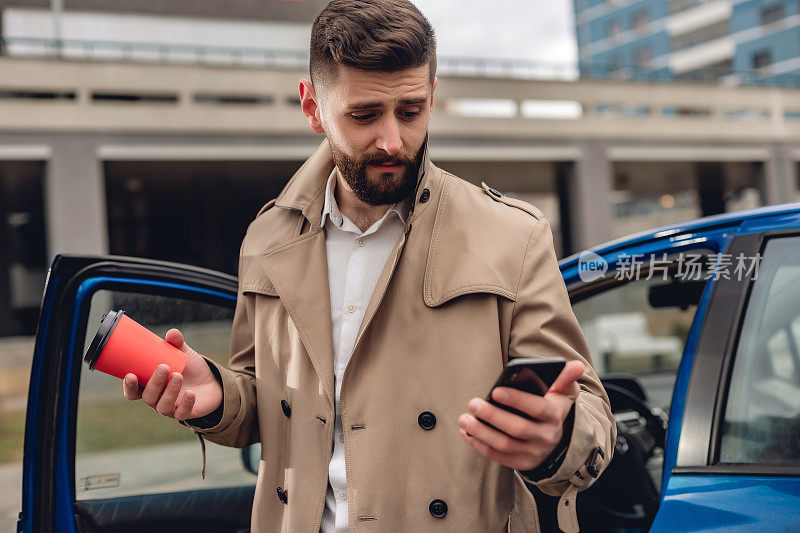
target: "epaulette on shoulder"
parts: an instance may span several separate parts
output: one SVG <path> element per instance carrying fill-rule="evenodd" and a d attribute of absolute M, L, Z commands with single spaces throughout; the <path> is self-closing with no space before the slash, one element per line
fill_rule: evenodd
<path fill-rule="evenodd" d="M 273 198 L 273 199 L 269 201 L 260 209 L 256 215 L 256 218 L 266 211 L 273 207 L 275 204 L 277 198 Z"/>
<path fill-rule="evenodd" d="M 481 181 L 481 186 L 485 193 L 494 200 L 516 208 L 526 212 L 538 220 L 540 220 L 545 217 L 540 210 L 531 204 L 519 199 L 510 197 L 505 195 L 493 188 L 488 186 L 485 182 Z"/>

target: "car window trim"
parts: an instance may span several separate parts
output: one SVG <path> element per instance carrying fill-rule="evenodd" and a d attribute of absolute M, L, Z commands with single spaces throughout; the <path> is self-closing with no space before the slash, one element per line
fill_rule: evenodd
<path fill-rule="evenodd" d="M 69 410 L 68 434 L 70 489 L 73 503 L 95 500 L 91 499 L 77 500 L 75 489 L 75 446 L 77 435 L 77 420 L 78 398 L 80 390 L 81 364 L 83 364 L 82 351 L 84 340 L 80 334 L 87 329 L 92 295 L 101 290 L 112 290 L 131 294 L 154 295 L 184 299 L 200 303 L 209 303 L 218 305 L 222 302 L 230 302 L 231 311 L 235 307 L 236 293 L 229 290 L 220 290 L 221 284 L 217 283 L 208 284 L 208 280 L 186 279 L 185 274 L 171 276 L 167 274 L 156 279 L 129 272 L 93 274 L 82 279 L 79 288 L 88 280 L 97 279 L 97 284 L 91 287 L 90 291 L 82 296 L 80 302 L 73 301 L 73 309 L 77 316 L 77 329 L 72 348 L 73 354 L 82 354 L 72 358 L 74 378 L 71 383 Z M 162 283 L 174 284 L 174 287 L 159 285 Z M 128 496 L 136 497 L 137 493 Z"/>
<path fill-rule="evenodd" d="M 47 436 L 34 444 L 31 453 L 36 454 L 40 463 L 48 465 L 46 476 L 41 471 L 33 486 L 27 487 L 34 495 L 34 505 L 27 508 L 28 516 L 36 517 L 37 527 L 51 528 L 57 517 L 63 517 L 65 513 L 72 515 L 75 502 L 74 458 L 75 432 L 78 386 L 73 387 L 72 378 L 80 369 L 82 357 L 74 357 L 72 361 L 66 361 L 67 348 L 76 323 L 75 306 L 79 288 L 87 279 L 106 276 L 136 278 L 144 283 L 156 281 L 184 285 L 219 293 L 228 293 L 235 301 L 238 284 L 237 278 L 228 274 L 186 264 L 124 256 L 85 256 L 70 254 L 58 254 L 50 268 L 54 283 L 60 280 L 58 290 L 53 289 L 51 323 L 47 335 L 41 339 L 43 355 L 48 360 L 39 378 L 48 385 L 43 394 L 46 406 L 37 415 L 36 433 Z M 59 459 L 68 461 L 67 465 L 58 465 Z M 64 478 L 68 478 L 69 486 L 65 487 Z M 26 440 L 26 451 L 31 446 Z"/>
<path fill-rule="evenodd" d="M 709 307 L 706 313 L 696 351 L 686 399 L 684 416 L 676 464 L 672 473 L 682 474 L 756 475 L 763 476 L 800 475 L 800 465 L 773 465 L 754 463 L 718 463 L 722 427 L 735 356 L 744 320 L 755 280 L 749 278 L 745 284 L 732 279 L 719 278 L 714 284 Z M 800 235 L 800 229 L 783 229 L 738 235 L 732 238 L 724 253 L 733 257 L 741 253 L 752 255 L 763 252 L 769 240 Z M 723 311 L 732 308 L 736 309 L 732 315 Z M 706 408 L 712 403 L 713 409 Z"/>

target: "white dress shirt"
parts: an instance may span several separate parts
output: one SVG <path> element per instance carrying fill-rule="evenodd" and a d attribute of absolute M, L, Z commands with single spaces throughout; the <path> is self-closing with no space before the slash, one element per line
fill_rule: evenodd
<path fill-rule="evenodd" d="M 351 356 L 359 329 L 378 279 L 392 250 L 402 235 L 409 209 L 408 202 L 399 202 L 391 206 L 384 215 L 363 233 L 355 224 L 340 212 L 333 194 L 337 185 L 337 170 L 335 166 L 327 182 L 321 224 L 325 229 L 327 262 L 329 278 L 335 384 L 335 417 L 333 451 L 329 467 L 329 481 L 321 525 L 321 533 L 346 533 L 348 529 L 348 495 L 340 404 L 341 383 L 347 365 Z"/>

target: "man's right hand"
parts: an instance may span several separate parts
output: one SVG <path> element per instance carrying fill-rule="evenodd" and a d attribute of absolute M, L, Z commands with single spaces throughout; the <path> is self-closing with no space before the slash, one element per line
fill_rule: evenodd
<path fill-rule="evenodd" d="M 203 357 L 185 343 L 182 333 L 174 328 L 168 331 L 165 338 L 169 343 L 177 347 L 189 356 L 183 373 L 173 372 L 167 385 L 170 368 L 165 364 L 159 365 L 145 387 L 140 392 L 137 376 L 129 372 L 123 381 L 123 392 L 126 399 L 133 400 L 143 399 L 144 403 L 162 415 L 179 420 L 201 417 L 214 411 L 221 404 L 223 397 L 222 388 Z"/>

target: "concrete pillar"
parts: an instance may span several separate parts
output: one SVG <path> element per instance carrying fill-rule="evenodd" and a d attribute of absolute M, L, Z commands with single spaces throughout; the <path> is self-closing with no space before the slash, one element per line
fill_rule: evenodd
<path fill-rule="evenodd" d="M 108 238 L 104 183 L 102 170 L 95 154 L 95 143 L 91 140 L 78 137 L 59 137 L 52 138 L 52 155 L 48 164 L 45 185 L 45 194 L 48 259 L 48 265 L 57 253 L 108 254 Z"/>
<path fill-rule="evenodd" d="M 790 202 L 794 201 L 798 185 L 797 162 L 791 158 L 786 147 L 780 144 L 774 144 L 771 150 L 769 159 L 765 160 L 764 169 L 763 195 L 765 204 L 769 205 Z"/>
<path fill-rule="evenodd" d="M 574 253 L 609 240 L 613 237 L 611 193 L 613 189 L 613 166 L 606 154 L 606 146 L 598 142 L 586 142 L 581 144 L 581 157 L 576 163 L 568 186 L 571 221 L 571 240 Z"/>
<path fill-rule="evenodd" d="M 702 217 L 724 213 L 725 211 L 725 182 L 722 164 L 718 162 L 696 162 L 694 165 L 701 215 Z"/>

